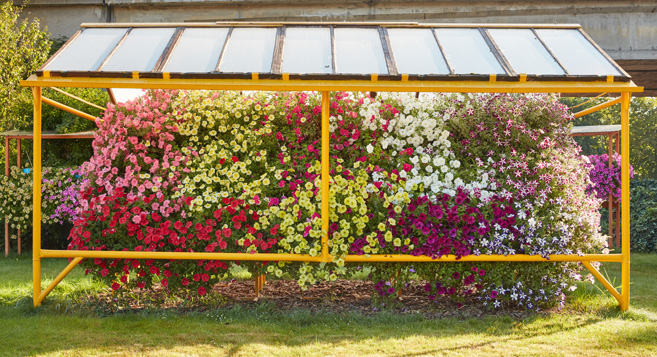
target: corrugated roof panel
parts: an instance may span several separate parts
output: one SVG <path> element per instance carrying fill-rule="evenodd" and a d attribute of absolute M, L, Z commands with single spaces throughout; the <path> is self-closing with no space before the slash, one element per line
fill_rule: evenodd
<path fill-rule="evenodd" d="M 330 27 L 287 27 L 285 34 L 282 65 L 282 72 L 287 73 L 302 74 L 306 73 L 310 74 L 329 73 L 333 73 L 332 62 L 331 37 Z"/>
<path fill-rule="evenodd" d="M 46 70 L 57 71 L 68 71 L 72 70 L 79 71 L 93 71 L 97 70 L 104 60 L 116 46 L 128 30 L 127 28 L 86 28 L 61 52 L 47 65 Z"/>
<path fill-rule="evenodd" d="M 202 73 L 212 72 L 216 69 L 229 29 L 227 28 L 188 28 L 185 29 L 172 52 L 163 70 L 165 72 Z"/>
<path fill-rule="evenodd" d="M 604 56 L 601 52 L 592 45 L 578 30 L 562 29 L 536 29 L 537 33 L 543 41 L 551 50 L 568 71 L 572 75 L 622 75 Z"/>
<path fill-rule="evenodd" d="M 250 73 L 254 72 L 263 73 L 270 73 L 272 64 L 274 50 L 276 39 L 277 29 L 273 27 L 268 27 L 264 28 L 234 28 L 227 42 L 225 51 L 219 69 L 222 72 L 235 73 Z"/>
<path fill-rule="evenodd" d="M 396 62 L 399 73 L 410 74 L 449 74 L 450 72 L 433 33 L 431 29 L 391 28 L 387 30 L 391 45 L 391 49 Z"/>
<path fill-rule="evenodd" d="M 375 28 L 334 28 L 335 43 L 336 73 L 353 74 L 388 74 L 388 70 L 379 31 Z"/>
<path fill-rule="evenodd" d="M 498 61 L 478 29 L 474 28 L 436 28 L 434 30 L 444 51 L 445 56 L 456 74 L 505 74 L 505 71 Z"/>
<path fill-rule="evenodd" d="M 112 71 L 122 72 L 129 71 L 139 71 L 148 72 L 153 70 L 155 65 L 175 32 L 175 28 L 133 28 L 125 39 L 111 56 L 107 62 L 100 70 L 105 72 Z"/>
<path fill-rule="evenodd" d="M 541 42 L 530 29 L 488 29 L 489 33 L 516 73 L 532 74 L 565 75 L 564 71 Z"/>

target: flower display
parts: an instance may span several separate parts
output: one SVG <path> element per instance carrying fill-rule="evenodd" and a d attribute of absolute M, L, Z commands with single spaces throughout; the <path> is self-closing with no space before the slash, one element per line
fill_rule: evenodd
<path fill-rule="evenodd" d="M 134 101 L 110 107 L 98 124 L 93 156 L 81 169 L 85 177 L 74 227 L 70 235 L 70 249 L 192 252 L 279 253 L 321 256 L 323 236 L 328 240 L 329 263 L 192 261 L 112 259 L 91 259 L 83 261 L 89 273 L 97 274 L 118 292 L 158 285 L 170 292 L 185 291 L 201 296 L 226 275 L 231 264 L 240 264 L 255 274 L 294 278 L 302 286 L 339 279 L 366 265 L 370 267 L 376 296 L 387 299 L 412 279 L 426 280 L 427 299 L 444 295 L 458 300 L 470 296 L 493 308 L 507 304 L 533 309 L 559 302 L 579 278 L 581 266 L 574 263 L 442 263 L 437 259 L 446 256 L 533 254 L 547 257 L 552 254 L 581 254 L 602 251 L 606 240 L 599 232 L 599 199 L 587 192 L 589 173 L 576 144 L 568 134 L 572 116 L 554 97 L 546 95 L 424 95 L 419 98 L 408 94 L 382 93 L 375 98 L 361 93 L 332 93 L 330 103 L 329 215 L 326 223 L 321 215 L 321 97 L 315 93 L 253 93 L 198 91 L 154 91 Z M 345 264 L 346 255 L 368 256 L 374 254 L 402 254 L 432 257 L 437 262 L 418 264 Z"/>
<path fill-rule="evenodd" d="M 617 199 L 621 199 L 621 156 L 617 153 L 613 153 L 611 167 L 609 165 L 609 157 L 607 154 L 599 155 L 591 155 L 586 157 L 590 171 L 590 178 L 591 182 L 587 187 L 587 192 L 603 200 L 607 200 L 610 194 Z M 629 167 L 630 179 L 634 175 L 632 164 Z"/>
<path fill-rule="evenodd" d="M 80 176 L 79 168 L 54 168 L 44 167 L 42 171 L 41 193 L 42 199 L 42 223 L 46 224 L 71 222 L 75 219 L 80 187 L 86 181 Z M 11 228 L 25 229 L 32 225 L 32 173 L 30 169 L 22 169 L 18 167 L 12 167 L 9 176 L 0 176 L 0 213 L 8 222 Z"/>

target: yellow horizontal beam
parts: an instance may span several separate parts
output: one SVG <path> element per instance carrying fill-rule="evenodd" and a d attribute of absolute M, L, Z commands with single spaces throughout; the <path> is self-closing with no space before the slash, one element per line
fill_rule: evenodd
<path fill-rule="evenodd" d="M 546 82 L 530 81 L 526 82 L 486 81 L 382 81 L 360 80 L 284 80 L 260 79 L 256 81 L 249 79 L 168 79 L 146 78 L 100 78 L 78 77 L 39 77 L 32 75 L 27 79 L 20 82 L 21 86 L 36 87 L 53 87 L 120 88 L 156 89 L 211 90 L 249 90 L 272 91 L 370 91 L 393 92 L 414 92 L 513 93 L 561 93 L 642 92 L 644 87 L 638 87 L 632 82 L 579 82 L 575 81 L 563 82 L 555 81 Z"/>
<path fill-rule="evenodd" d="M 167 252 L 103 251 L 69 250 L 41 250 L 41 258 L 71 258 L 75 257 L 88 258 L 135 259 L 147 259 L 218 260 L 253 261 L 293 261 L 316 262 L 330 262 L 333 258 L 329 256 L 325 258 L 299 254 L 257 253 L 252 254 L 244 253 L 218 253 L 196 252 Z M 537 255 L 515 254 L 517 255 L 481 255 L 477 256 L 471 255 L 462 257 L 458 259 L 452 254 L 435 259 L 425 256 L 397 255 L 346 255 L 345 262 L 463 262 L 468 261 L 491 262 L 495 261 L 518 262 L 568 262 L 587 261 L 612 262 L 622 262 L 622 254 L 592 254 L 580 256 L 576 255 L 549 255 L 549 260 Z"/>
<path fill-rule="evenodd" d="M 606 108 L 614 105 L 617 104 L 621 103 L 621 97 L 605 102 L 578 112 L 574 114 L 575 118 L 578 118 L 583 116 Z"/>
<path fill-rule="evenodd" d="M 308 255 L 294 254 L 258 253 L 251 254 L 247 253 L 219 253 L 197 252 L 172 252 L 118 251 L 93 251 L 71 250 L 41 250 L 41 258 L 70 258 L 74 257 L 89 258 L 133 259 L 164 259 L 187 260 L 224 260 L 247 261 L 294 261 L 317 262 L 323 262 L 322 257 L 313 257 Z"/>
<path fill-rule="evenodd" d="M 458 259 L 453 255 L 442 256 L 436 259 L 426 256 L 396 255 L 349 255 L 344 258 L 346 262 L 469 262 L 473 261 L 480 262 L 570 262 L 587 261 L 610 262 L 622 262 L 622 254 L 589 254 L 581 256 L 577 255 L 551 255 L 546 259 L 538 255 L 515 254 L 517 255 L 481 255 L 477 256 L 473 255 L 464 256 Z"/>

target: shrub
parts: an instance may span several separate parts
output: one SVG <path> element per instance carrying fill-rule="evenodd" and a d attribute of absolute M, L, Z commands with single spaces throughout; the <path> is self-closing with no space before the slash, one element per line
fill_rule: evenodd
<path fill-rule="evenodd" d="M 631 207 L 630 222 L 631 220 L 630 233 L 630 243 L 632 252 L 657 252 L 657 180 L 632 180 L 630 184 Z M 601 222 L 602 227 L 608 227 L 608 210 L 602 209 Z"/>

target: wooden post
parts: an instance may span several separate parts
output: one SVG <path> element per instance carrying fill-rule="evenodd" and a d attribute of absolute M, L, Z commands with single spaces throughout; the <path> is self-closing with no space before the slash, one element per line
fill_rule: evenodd
<path fill-rule="evenodd" d="M 620 249 L 621 243 L 621 229 L 620 202 L 620 198 L 616 203 L 616 247 Z M 620 153 L 620 134 L 618 131 L 615 135 L 615 147 L 616 153 Z"/>
<path fill-rule="evenodd" d="M 614 240 L 613 237 L 613 217 L 614 199 L 613 192 L 610 191 L 608 197 L 608 222 L 609 238 L 608 245 L 610 249 L 613 245 Z M 611 132 L 608 136 L 608 166 L 611 171 L 613 163 L 613 147 L 612 136 Z"/>
<path fill-rule="evenodd" d="M 266 282 L 265 277 L 267 277 L 263 274 L 261 275 L 257 275 L 255 278 L 255 296 L 257 299 L 260 295 L 260 291 L 263 289 Z"/>
<path fill-rule="evenodd" d="M 9 137 L 5 135 L 5 174 L 8 178 L 10 174 L 9 165 L 10 165 L 9 160 Z M 10 249 L 9 228 L 9 222 L 6 218 L 5 220 L 5 256 L 6 258 L 9 254 Z"/>
<path fill-rule="evenodd" d="M 17 137 L 16 141 L 17 149 L 17 166 L 20 172 L 21 168 L 21 139 Z M 21 237 L 21 231 L 19 228 L 17 231 L 17 251 L 20 256 L 22 254 Z"/>

